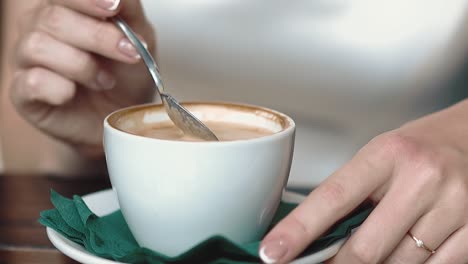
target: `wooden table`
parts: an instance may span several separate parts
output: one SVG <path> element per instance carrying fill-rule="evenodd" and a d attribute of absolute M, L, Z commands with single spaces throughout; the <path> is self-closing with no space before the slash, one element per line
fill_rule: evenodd
<path fill-rule="evenodd" d="M 70 197 L 74 194 L 83 195 L 92 192 L 111 187 L 107 177 L 72 179 L 64 179 L 59 177 L 32 175 L 0 175 L 0 264 L 8 264 L 25 263 L 29 264 L 40 263 L 46 263 L 48 264 L 77 263 L 55 249 L 46 236 L 45 228 L 38 223 L 39 214 L 42 210 L 51 209 L 52 205 L 49 199 L 50 189 L 53 189 L 65 196 Z"/>

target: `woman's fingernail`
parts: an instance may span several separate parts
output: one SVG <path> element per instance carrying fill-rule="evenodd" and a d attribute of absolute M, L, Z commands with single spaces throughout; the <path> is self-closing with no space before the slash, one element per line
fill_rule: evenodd
<path fill-rule="evenodd" d="M 119 50 L 124 54 L 134 59 L 140 59 L 141 57 L 135 48 L 127 38 L 123 38 L 119 43 L 118 46 Z"/>
<path fill-rule="evenodd" d="M 116 83 L 116 81 L 114 77 L 108 73 L 104 71 L 102 71 L 98 73 L 97 78 L 97 82 L 102 89 L 105 90 L 109 90 L 115 87 Z"/>
<path fill-rule="evenodd" d="M 108 11 L 113 11 L 117 10 L 118 7 L 120 3 L 120 0 L 96 0 L 96 5 L 99 7 Z"/>
<path fill-rule="evenodd" d="M 263 246 L 261 248 L 259 252 L 259 255 L 261 259 L 264 263 L 270 264 L 277 263 L 287 254 L 288 250 L 286 242 L 282 240 L 275 240 L 268 242 Z"/>

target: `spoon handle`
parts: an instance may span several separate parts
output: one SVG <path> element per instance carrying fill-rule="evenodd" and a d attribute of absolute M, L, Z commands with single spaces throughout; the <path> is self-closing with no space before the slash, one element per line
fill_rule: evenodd
<path fill-rule="evenodd" d="M 147 68 L 157 87 L 159 94 L 164 93 L 164 88 L 159 71 L 159 69 L 155 61 L 150 53 L 137 36 L 131 29 L 125 21 L 119 16 L 112 17 L 114 23 L 118 26 L 134 46 L 144 61 Z"/>

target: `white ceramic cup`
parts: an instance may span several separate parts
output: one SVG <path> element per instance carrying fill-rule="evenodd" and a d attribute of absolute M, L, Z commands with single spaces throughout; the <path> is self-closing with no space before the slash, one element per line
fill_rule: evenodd
<path fill-rule="evenodd" d="M 126 128 L 150 123 L 167 121 L 168 117 L 161 105 L 141 105 L 119 110 L 109 115 L 104 122 L 104 145 L 110 179 L 118 198 L 121 210 L 128 225 L 139 245 L 169 256 L 176 256 L 188 250 L 197 244 L 212 236 L 221 235 L 237 243 L 246 243 L 261 239 L 269 225 L 279 204 L 283 190 L 287 182 L 291 165 L 294 144 L 295 124 L 291 118 L 274 110 L 255 106 L 227 103 L 187 103 L 183 105 L 203 121 L 220 121 L 270 129 L 274 134 L 258 138 L 237 141 L 215 142 L 188 142 L 163 140 L 139 136 L 125 132 Z"/>

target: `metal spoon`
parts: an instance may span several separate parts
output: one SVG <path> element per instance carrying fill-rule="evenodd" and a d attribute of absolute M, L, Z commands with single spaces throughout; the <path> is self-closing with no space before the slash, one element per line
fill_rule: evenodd
<path fill-rule="evenodd" d="M 204 124 L 185 108 L 176 101 L 177 100 L 164 91 L 164 87 L 160 75 L 158 67 L 150 53 L 133 31 L 123 19 L 118 16 L 112 18 L 114 22 L 126 36 L 138 51 L 150 73 L 150 74 L 154 81 L 157 89 L 167 113 L 173 123 L 187 135 L 209 141 L 218 141 L 218 139 L 212 131 Z"/>

